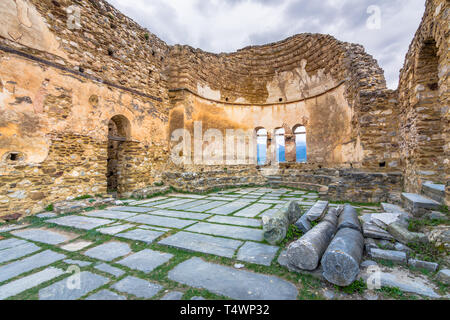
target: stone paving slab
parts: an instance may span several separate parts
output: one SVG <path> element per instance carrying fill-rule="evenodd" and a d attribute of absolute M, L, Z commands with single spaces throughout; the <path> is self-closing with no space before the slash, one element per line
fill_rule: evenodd
<path fill-rule="evenodd" d="M 85 300 L 102 301 L 106 301 L 123 300 L 127 300 L 125 296 L 119 295 L 109 290 L 102 290 L 86 298 Z"/>
<path fill-rule="evenodd" d="M 290 200 L 275 200 L 267 199 L 263 198 L 265 199 L 258 200 L 258 203 L 263 204 L 284 204 Z"/>
<path fill-rule="evenodd" d="M 104 261 L 111 261 L 131 253 L 131 249 L 128 243 L 112 241 L 114 242 L 108 242 L 88 250 L 83 254 L 89 257 L 97 259 Z"/>
<path fill-rule="evenodd" d="M 183 292 L 173 291 L 168 293 L 160 300 L 170 300 L 174 301 L 177 300 L 181 300 L 184 294 Z"/>
<path fill-rule="evenodd" d="M 73 215 L 75 216 L 66 216 L 59 218 L 48 220 L 46 222 L 53 223 L 59 225 L 76 228 L 78 229 L 89 230 L 112 223 L 114 221 L 104 219 L 81 216 Z"/>
<path fill-rule="evenodd" d="M 25 224 L 21 225 L 7 225 L 0 227 L 0 233 L 4 233 L 25 228 L 29 226 L 29 224 Z"/>
<path fill-rule="evenodd" d="M 44 219 L 53 218 L 57 217 L 57 214 L 52 212 L 46 212 L 48 213 L 43 213 L 36 215 L 38 218 Z"/>
<path fill-rule="evenodd" d="M 154 216 L 146 214 L 147 215 L 141 215 L 127 219 L 125 220 L 132 222 L 143 224 L 165 227 L 178 229 L 182 229 L 196 222 L 192 221 L 182 220 L 181 219 L 166 217 L 158 216 Z"/>
<path fill-rule="evenodd" d="M 186 211 L 198 212 L 202 212 L 219 207 L 220 206 L 227 204 L 227 202 L 221 201 L 210 201 L 212 202 L 203 205 L 192 207 L 194 208 L 190 208 Z"/>
<path fill-rule="evenodd" d="M 158 267 L 173 258 L 172 254 L 158 252 L 149 249 L 145 249 L 145 250 L 135 253 L 117 262 L 119 264 L 127 267 L 131 269 L 138 270 L 147 273 L 151 272 Z"/>
<path fill-rule="evenodd" d="M 89 241 L 85 241 L 81 240 L 82 241 L 78 241 L 61 246 L 60 248 L 64 250 L 72 252 L 76 252 L 81 250 L 93 244 Z"/>
<path fill-rule="evenodd" d="M 227 201 L 227 202 L 231 201 L 235 201 L 236 199 L 232 197 L 228 197 L 224 195 L 225 196 L 210 196 L 206 198 L 206 200 L 215 201 Z"/>
<path fill-rule="evenodd" d="M 80 279 L 79 283 L 81 288 L 72 288 L 76 284 L 71 283 L 71 279 L 67 278 L 53 284 L 48 287 L 44 288 L 39 291 L 39 300 L 76 300 L 87 294 L 108 283 L 109 279 L 99 275 L 94 274 L 90 272 L 84 272 L 79 273 Z"/>
<path fill-rule="evenodd" d="M 12 248 L 28 243 L 27 241 L 20 239 L 15 238 L 11 238 L 9 239 L 1 240 L 0 243 L 0 251 L 3 250 Z"/>
<path fill-rule="evenodd" d="M 140 207 L 146 208 L 150 208 L 156 205 L 167 203 L 174 201 L 174 199 L 172 198 L 167 198 L 167 199 L 151 202 L 140 205 Z"/>
<path fill-rule="evenodd" d="M 122 270 L 118 268 L 113 267 L 105 263 L 104 263 L 96 266 L 94 267 L 98 270 L 112 275 L 116 277 L 119 277 L 126 273 Z"/>
<path fill-rule="evenodd" d="M 152 210 L 151 208 L 132 206 L 121 206 L 119 207 L 115 207 L 109 208 L 109 210 L 116 211 L 134 213 L 144 213 L 151 212 Z"/>
<path fill-rule="evenodd" d="M 157 284 L 140 279 L 135 277 L 130 276 L 126 278 L 113 285 L 112 288 L 120 292 L 121 292 L 133 295 L 139 298 L 149 299 L 153 297 L 160 291 L 164 288 Z"/>
<path fill-rule="evenodd" d="M 40 250 L 41 250 L 41 248 L 32 243 L 29 243 L 25 242 L 25 243 L 3 250 L 0 251 L 0 263 L 3 263 L 9 261 L 18 259 L 31 254 Z"/>
<path fill-rule="evenodd" d="M 228 215 L 245 207 L 249 205 L 248 204 L 247 202 L 242 202 L 237 201 L 230 203 L 214 209 L 207 211 L 207 213 L 222 215 Z"/>
<path fill-rule="evenodd" d="M 224 224 L 235 225 L 239 226 L 260 227 L 262 226 L 262 222 L 260 220 L 245 218 L 236 217 L 228 216 L 215 216 L 207 220 L 209 222 Z"/>
<path fill-rule="evenodd" d="M 8 298 L 13 297 L 23 292 L 38 286 L 46 282 L 54 279 L 64 274 L 64 271 L 56 268 L 51 267 L 44 270 L 25 277 L 11 282 L 0 287 L 0 301 Z"/>
<path fill-rule="evenodd" d="M 176 234 L 166 238 L 159 242 L 158 244 L 189 251 L 205 253 L 229 258 L 233 257 L 236 250 L 241 246 L 243 242 L 236 240 L 227 239 L 204 235 L 186 232 L 178 232 Z"/>
<path fill-rule="evenodd" d="M 93 211 L 85 214 L 85 216 L 101 218 L 113 219 L 118 220 L 123 220 L 127 218 L 129 218 L 138 214 L 137 212 L 123 212 L 115 210 L 103 210 L 99 211 Z"/>
<path fill-rule="evenodd" d="M 238 260 L 252 263 L 261 265 L 270 266 L 278 251 L 279 247 L 263 244 L 251 242 L 247 242 L 239 249 L 237 257 Z"/>
<path fill-rule="evenodd" d="M 197 213 L 187 212 L 172 211 L 166 210 L 158 210 L 153 212 L 149 215 L 156 215 L 170 217 L 186 219 L 199 220 L 203 220 L 212 216 L 208 214 Z"/>
<path fill-rule="evenodd" d="M 41 228 L 37 229 L 36 227 L 31 229 L 26 229 L 12 232 L 13 235 L 18 237 L 33 241 L 38 242 L 44 243 L 52 245 L 56 245 L 67 242 L 76 238 L 80 236 L 79 235 L 71 233 L 57 231 Z"/>
<path fill-rule="evenodd" d="M 163 209 L 174 207 L 188 203 L 191 203 L 195 201 L 194 199 L 179 199 L 166 203 L 153 206 L 156 208 Z"/>
<path fill-rule="evenodd" d="M 141 241 L 149 244 L 164 234 L 164 232 L 149 230 L 136 229 L 136 230 L 129 231 L 124 233 L 117 234 L 116 236 L 119 237 L 132 240 Z"/>
<path fill-rule="evenodd" d="M 80 267 L 84 267 L 92 265 L 92 262 L 76 260 L 68 259 L 62 261 L 65 263 L 71 265 L 78 265 Z"/>
<path fill-rule="evenodd" d="M 190 227 L 186 231 L 206 234 L 225 237 L 243 240 L 263 241 L 263 230 L 232 226 L 223 225 L 207 223 L 200 222 Z"/>
<path fill-rule="evenodd" d="M 130 224 L 122 224 L 124 225 L 120 225 L 109 227 L 98 229 L 97 231 L 103 234 L 112 235 L 114 235 L 122 232 L 132 228 L 136 227 L 136 225 Z"/>
<path fill-rule="evenodd" d="M 174 206 L 175 207 L 170 207 L 171 210 L 186 210 L 197 206 L 204 205 L 211 202 L 212 201 L 206 200 L 197 200 L 192 202 L 191 202 L 180 205 Z"/>
<path fill-rule="evenodd" d="M 157 197 L 149 199 L 142 200 L 129 202 L 129 205 L 136 206 L 142 205 L 154 202 L 156 202 L 168 199 L 168 197 L 162 196 L 161 197 Z"/>
<path fill-rule="evenodd" d="M 171 280 L 197 288 L 205 289 L 217 294 L 240 300 L 296 300 L 298 291 L 294 284 L 281 279 L 277 277 L 254 273 L 243 270 L 238 270 L 229 267 L 206 262 L 199 258 L 193 258 L 180 264 L 170 271 L 168 276 Z"/>
<path fill-rule="evenodd" d="M 265 210 L 269 209 L 272 205 L 270 204 L 262 204 L 258 203 L 250 206 L 234 214 L 234 216 L 239 217 L 247 217 L 251 218 L 255 217 Z"/>
<path fill-rule="evenodd" d="M 168 196 L 171 196 L 179 198 L 184 198 L 199 199 L 203 199 L 207 197 L 202 195 L 188 194 L 172 194 Z"/>
<path fill-rule="evenodd" d="M 171 231 L 173 229 L 165 228 L 158 227 L 143 225 L 141 225 L 137 228 L 147 230 L 152 230 L 164 232 L 164 233 L 167 232 Z"/>
<path fill-rule="evenodd" d="M 46 250 L 46 251 L 38 253 L 30 257 L 28 257 L 19 261 L 16 261 L 0 267 L 0 283 L 10 279 L 38 268 L 46 266 L 58 261 L 65 259 L 66 257 L 65 255 L 54 252 L 50 250 Z"/>

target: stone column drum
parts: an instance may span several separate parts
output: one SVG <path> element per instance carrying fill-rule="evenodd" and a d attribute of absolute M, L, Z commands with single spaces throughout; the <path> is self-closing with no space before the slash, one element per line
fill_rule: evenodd
<path fill-rule="evenodd" d="M 338 231 L 322 258 L 323 276 L 330 282 L 339 286 L 347 286 L 354 282 L 360 271 L 360 263 L 363 255 L 364 245 L 364 239 L 361 226 L 358 220 L 358 215 L 356 210 L 347 204 L 339 219 Z"/>
<path fill-rule="evenodd" d="M 301 207 L 299 205 L 296 201 L 291 201 L 287 205 L 283 207 L 275 214 L 271 217 L 263 217 L 263 223 L 264 239 L 269 243 L 273 245 L 277 244 L 283 240 L 286 236 L 289 226 L 297 221 L 300 217 L 302 213 Z"/>
<path fill-rule="evenodd" d="M 335 234 L 337 229 L 338 217 L 337 218 L 338 211 L 332 208 L 324 219 L 324 220 L 298 240 L 292 243 L 289 247 L 287 253 L 288 260 L 291 265 L 303 270 L 309 270 L 311 271 L 317 269 L 319 262 Z"/>

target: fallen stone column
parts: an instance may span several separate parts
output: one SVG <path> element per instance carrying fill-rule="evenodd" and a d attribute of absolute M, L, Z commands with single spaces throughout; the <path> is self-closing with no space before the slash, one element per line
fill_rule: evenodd
<path fill-rule="evenodd" d="M 338 231 L 345 228 L 351 228 L 358 231 L 362 232 L 362 229 L 361 224 L 358 217 L 358 214 L 355 208 L 348 204 L 346 204 L 343 210 L 339 216 Z"/>
<path fill-rule="evenodd" d="M 273 245 L 277 244 L 283 240 L 286 236 L 289 226 L 297 221 L 300 217 L 302 213 L 301 207 L 299 205 L 296 201 L 291 201 L 290 203 L 283 207 L 276 213 L 271 217 L 263 216 L 263 223 L 264 239 L 269 243 Z"/>
<path fill-rule="evenodd" d="M 318 201 L 312 208 L 297 221 L 296 220 L 295 226 L 300 229 L 303 233 L 305 233 L 309 232 L 312 228 L 311 222 L 317 221 L 317 220 L 321 219 L 327 210 L 328 208 L 329 202 L 327 201 Z"/>
<path fill-rule="evenodd" d="M 335 209 L 331 209 L 324 220 L 298 240 L 292 243 L 287 250 L 287 255 L 289 262 L 291 265 L 303 270 L 309 270 L 311 271 L 317 269 L 321 258 L 331 241 L 336 231 L 337 227 L 338 217 L 337 218 L 338 211 Z"/>
<path fill-rule="evenodd" d="M 355 209 L 349 205 L 346 205 L 339 218 L 338 231 L 328 248 L 324 254 L 321 261 L 324 272 L 323 273 L 325 279 L 334 284 L 341 286 L 347 286 L 355 281 L 360 271 L 360 263 L 363 255 L 364 247 L 364 238 L 362 234 L 362 229 L 358 219 L 358 215 Z"/>

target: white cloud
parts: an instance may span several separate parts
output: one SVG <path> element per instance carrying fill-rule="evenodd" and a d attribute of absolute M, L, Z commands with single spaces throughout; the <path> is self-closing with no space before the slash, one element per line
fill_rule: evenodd
<path fill-rule="evenodd" d="M 307 32 L 331 34 L 339 40 L 362 44 L 368 53 L 374 56 L 385 71 L 388 87 L 395 89 L 398 84 L 398 76 L 410 43 L 423 15 L 425 0 L 324 0 L 320 1 L 302 0 L 132 0 L 108 0 L 111 4 L 165 41 L 170 44 L 186 44 L 212 52 L 232 52 L 249 45 L 255 45 L 278 41 L 297 33 Z M 369 30 L 365 23 L 369 17 L 366 9 L 371 5 L 377 5 L 381 10 L 381 30 Z"/>

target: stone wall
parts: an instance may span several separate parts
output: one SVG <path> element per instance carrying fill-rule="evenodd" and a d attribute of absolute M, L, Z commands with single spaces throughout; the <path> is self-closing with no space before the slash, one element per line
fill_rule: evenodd
<path fill-rule="evenodd" d="M 404 160 L 405 187 L 407 191 L 416 192 L 420 191 L 422 183 L 429 180 L 447 185 L 447 203 L 450 203 L 448 185 L 449 177 L 449 160 L 450 141 L 449 130 L 449 55 L 448 42 L 449 26 L 448 22 L 450 9 L 449 2 L 444 0 L 426 1 L 426 12 L 411 44 L 400 76 L 399 93 L 399 101 L 401 144 L 401 156 Z"/>
<path fill-rule="evenodd" d="M 395 102 L 389 101 L 391 93 L 385 93 L 386 87 L 383 72 L 375 61 L 361 46 L 341 42 L 330 36 L 314 34 L 301 34 L 273 44 L 245 48 L 230 54 L 211 54 L 186 46 L 174 46 L 170 52 L 170 75 L 169 90 L 175 116 L 183 113 L 182 120 L 173 116 L 170 120 L 171 129 L 192 127 L 192 122 L 201 121 L 205 127 L 221 130 L 234 129 L 250 130 L 265 128 L 273 138 L 276 128 L 286 128 L 286 136 L 291 135 L 296 126 L 305 126 L 307 133 L 308 159 L 313 162 L 321 162 L 328 165 L 344 163 L 364 164 L 377 162 L 372 160 L 374 148 L 370 144 L 381 144 L 380 140 L 372 143 L 373 134 L 368 130 L 359 130 L 361 117 L 367 115 L 386 122 L 386 130 L 395 130 L 391 123 Z M 397 169 L 399 163 L 397 153 L 387 151 L 377 163 L 388 162 Z M 385 99 L 374 105 L 369 100 L 369 107 L 359 97 L 361 92 L 368 94 L 379 92 L 378 100 Z M 382 142 L 393 144 L 395 149 L 396 132 L 393 138 Z M 368 151 L 364 150 L 360 141 L 364 141 Z"/>
<path fill-rule="evenodd" d="M 111 118 L 119 116 L 129 123 L 129 132 L 118 153 L 118 190 L 125 194 L 161 180 L 161 172 L 168 164 L 167 125 L 169 105 L 164 71 L 166 67 L 165 55 L 168 48 L 166 44 L 103 1 L 47 1 L 5 0 L 0 3 L 2 22 L 0 29 L 0 139 L 1 205 L 0 216 L 14 213 L 31 214 L 38 212 L 51 203 L 83 195 L 105 194 L 107 190 L 108 138 L 108 126 Z M 81 9 L 80 29 L 69 29 L 67 9 L 74 4 Z"/>
<path fill-rule="evenodd" d="M 398 90 L 387 90 L 383 71 L 362 46 L 339 41 L 329 35 L 301 34 L 269 45 L 248 47 L 234 53 L 214 54 L 186 46 L 170 46 L 102 0 L 1 0 L 0 6 L 0 216 L 18 213 L 23 215 L 34 214 L 53 202 L 88 194 L 106 194 L 110 173 L 117 179 L 111 185 L 119 195 L 128 196 L 137 190 L 145 190 L 161 180 L 178 189 L 201 192 L 219 187 L 272 184 L 296 186 L 324 192 L 333 200 L 374 201 L 396 201 L 402 188 L 417 192 L 425 179 L 447 184 L 447 203 L 450 196 L 449 181 L 448 34 L 449 1 L 428 0 L 424 17 L 406 58 Z M 245 162 L 228 162 L 227 129 L 246 131 Z M 293 133 L 296 126 L 306 126 L 309 164 L 295 164 L 292 151 Z M 255 129 L 268 129 L 269 166 L 256 167 Z M 288 166 L 275 164 L 273 131 L 284 127 L 287 146 Z M 192 157 L 195 147 L 223 155 L 219 163 L 196 163 Z M 197 122 L 202 122 L 201 135 L 208 138 L 198 143 L 193 132 Z M 217 140 L 211 133 L 212 128 L 222 135 L 222 151 L 215 148 Z M 171 140 L 176 129 L 184 129 L 183 135 Z M 174 163 L 174 155 L 190 162 Z M 118 127 L 110 132 L 112 120 Z"/>

